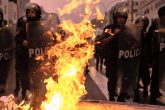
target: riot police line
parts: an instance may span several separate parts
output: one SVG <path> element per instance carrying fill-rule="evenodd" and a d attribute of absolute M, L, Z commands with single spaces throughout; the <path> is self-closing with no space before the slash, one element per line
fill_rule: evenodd
<path fill-rule="evenodd" d="M 136 87 L 135 82 L 136 84 L 139 64 L 140 58 L 139 58 L 141 53 L 140 50 L 141 38 L 140 40 L 139 30 L 135 28 L 137 27 L 131 26 L 131 28 L 127 28 L 127 25 L 123 27 L 120 27 L 121 30 L 123 30 L 121 34 L 119 33 L 118 37 L 115 36 L 118 41 L 117 46 L 115 49 L 117 48 L 117 54 L 112 55 L 114 53 L 109 53 L 107 50 L 106 60 L 108 61 L 105 63 L 109 63 L 109 59 L 112 60 L 117 56 L 117 60 L 112 63 L 112 65 L 107 64 L 106 66 L 111 69 L 111 66 L 118 66 L 114 68 L 121 73 L 117 80 L 122 79 L 120 83 L 121 87 L 121 92 L 128 92 L 128 89 L 135 89 Z M 37 63 L 37 66 L 35 62 L 40 62 L 34 59 L 34 57 L 41 55 L 45 55 L 50 46 L 49 47 L 49 42 L 52 42 L 50 37 L 53 37 L 45 33 L 51 30 L 51 26 L 52 26 L 49 21 L 50 20 L 40 20 L 40 17 L 37 21 L 25 22 L 27 30 L 25 33 L 29 44 L 28 47 L 28 56 L 30 59 L 30 61 L 27 60 L 30 66 L 29 69 L 31 71 L 38 76 L 41 76 L 36 71 L 41 65 Z M 16 46 L 12 45 L 12 50 L 7 51 L 3 51 L 8 48 L 10 47 L 4 47 L 0 53 L 0 57 L 2 60 L 0 61 L 3 65 L 4 62 L 2 62 L 3 60 L 7 61 L 12 58 L 14 58 L 13 49 Z M 10 33 L 1 31 L 0 33 L 1 35 L 0 37 L 5 36 L 3 39 L 7 37 L 13 39 L 15 35 Z M 163 72 L 164 74 L 164 70 L 162 65 L 164 65 L 163 61 L 165 61 L 161 59 L 164 59 L 164 54 L 160 54 L 159 61 L 159 67 L 161 67 L 162 74 Z M 128 15 L 123 15 L 125 14 L 125 10 L 118 10 L 119 12 L 121 11 L 122 13 L 114 13 L 117 15 L 114 17 L 120 16 L 124 16 L 125 19 L 127 19 Z M 9 44 L 13 44 L 16 42 L 13 40 L 10 42 L 2 40 L 0 40 L 0 42 L 3 41 L 3 43 L 0 43 L 0 45 L 4 43 L 5 46 Z M 160 45 L 159 50 L 162 50 L 164 47 L 164 43 L 159 41 Z M 108 28 L 112 28 L 113 33 L 116 30 L 113 28 L 119 29 L 119 27 L 106 27 Z M 104 47 L 108 50 L 112 46 L 116 46 L 116 44 L 112 45 L 110 43 L 110 46 Z M 160 38 L 161 37 L 164 38 L 164 33 L 162 34 L 158 34 Z M 36 94 L 38 95 L 39 92 L 42 92 L 37 88 Z M 38 10 L 38 6 L 34 6 L 37 7 L 37 12 L 39 12 L 39 16 L 41 15 L 40 11 Z M 111 76 L 109 77 L 110 73 L 106 73 L 109 79 Z M 35 79 L 32 81 L 39 81 L 39 79 Z M 109 93 L 109 95 L 114 95 L 114 93 Z M 113 65 L 113 63 L 117 63 L 117 65 Z M 119 101 L 123 101 L 123 99 L 119 99 Z M 21 69 L 21 67 L 23 65 L 19 65 Z M 122 96 L 124 94 L 122 94 L 118 96 Z M 111 101 L 113 100 L 115 99 L 111 99 Z M 29 86 L 28 88 L 25 89 L 29 89 Z M 38 96 L 36 99 L 39 98 Z M 35 84 L 35 82 L 32 83 Z M 29 19 L 32 20 L 34 19 Z"/>
<path fill-rule="evenodd" d="M 139 85 L 140 80 L 142 81 L 143 91 L 142 89 L 143 94 L 143 98 L 150 97 L 150 102 L 148 103 L 154 104 L 158 103 L 156 101 L 158 97 L 162 96 L 161 90 L 165 91 L 163 86 L 165 82 L 164 69 L 164 59 L 165 37 L 164 28 L 163 17 L 160 16 L 159 18 L 162 22 L 157 21 L 156 23 L 151 23 L 147 33 L 147 29 L 149 25 L 149 20 L 147 16 L 141 16 L 135 19 L 134 23 L 130 25 L 124 23 L 124 19 L 127 20 L 128 15 L 126 7 L 117 7 L 113 10 L 112 17 L 113 20 L 112 24 L 107 25 L 103 30 L 103 33 L 99 36 L 101 36 L 100 40 L 102 48 L 102 53 L 105 59 L 106 73 L 108 80 L 108 84 L 109 100 L 114 102 L 117 93 L 117 101 L 124 102 L 127 96 L 130 96 L 130 92 L 135 94 L 132 97 L 135 102 L 140 102 L 141 98 L 139 91 L 140 83 Z M 161 13 L 162 16 L 164 16 L 163 9 L 164 11 L 164 5 L 163 8 L 160 8 L 158 13 Z M 116 88 L 120 88 L 121 89 L 116 92 Z M 150 74 L 150 68 L 152 68 L 152 72 Z M 110 29 L 110 32 L 106 31 Z M 149 96 L 149 92 L 152 94 Z M 149 84 L 151 86 L 149 89 Z M 120 21 L 122 18 L 122 22 Z M 121 22 L 121 26 L 119 25 Z"/>

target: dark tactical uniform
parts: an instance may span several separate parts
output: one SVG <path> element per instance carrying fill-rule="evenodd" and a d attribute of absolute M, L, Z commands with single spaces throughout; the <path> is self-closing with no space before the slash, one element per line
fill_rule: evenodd
<path fill-rule="evenodd" d="M 6 61 L 4 57 L 4 56 L 6 52 L 8 53 L 11 51 L 7 50 L 6 50 L 11 44 L 11 39 L 8 39 L 12 36 L 7 36 L 11 33 L 8 33 L 8 31 L 7 27 L 5 27 L 7 23 L 7 22 L 5 19 L 4 21 L 2 9 L 0 7 L 0 35 L 1 33 L 0 37 L 0 41 L 1 39 L 0 44 L 1 44 L 0 51 L 1 56 L 0 59 L 0 95 L 3 95 L 5 92 L 6 85 L 6 81 L 8 76 L 8 72 L 10 68 L 8 67 L 10 67 L 9 64 L 11 62 L 7 61 L 10 59 L 6 58 Z"/>
<path fill-rule="evenodd" d="M 105 60 L 106 71 L 106 75 L 108 79 L 108 84 L 109 100 L 111 101 L 115 101 L 114 96 L 116 95 L 116 91 L 118 78 L 118 74 L 117 70 L 118 64 L 117 65 L 118 60 L 119 50 L 118 43 L 120 35 L 121 37 L 122 32 L 124 29 L 125 28 L 124 23 L 121 25 L 122 24 L 117 24 L 117 18 L 120 17 L 124 18 L 125 20 L 124 22 L 126 22 L 128 16 L 126 10 L 124 10 L 120 9 L 122 10 L 117 10 L 117 11 L 113 13 L 113 17 L 114 23 L 109 25 L 104 28 L 103 33 L 103 40 L 101 40 L 101 43 L 104 47 L 103 52 Z M 117 30 L 120 30 L 118 33 Z"/>
<path fill-rule="evenodd" d="M 164 34 L 165 36 L 163 29 L 164 31 L 165 23 L 165 6 L 161 6 L 163 7 L 159 8 L 158 12 L 159 20 L 158 25 L 154 26 L 151 27 L 152 31 L 154 29 L 154 33 L 150 34 L 153 35 L 152 48 L 152 66 L 153 70 L 151 78 L 151 91 L 150 89 L 151 93 L 150 100 L 151 104 L 157 104 L 157 96 L 161 96 L 162 95 L 159 91 L 159 86 L 160 86 L 159 82 L 160 82 L 163 76 L 162 77 L 162 72 L 164 75 L 164 63 L 163 65 L 164 59 L 163 61 L 164 55 L 164 49 L 163 49 L 161 44 L 165 43 L 164 42 Z"/>
<path fill-rule="evenodd" d="M 118 76 L 117 71 L 117 67 L 118 51 L 118 38 L 119 36 L 117 35 L 104 47 L 103 54 L 107 53 L 106 54 L 105 56 L 104 54 L 105 59 L 106 73 L 106 75 L 108 79 L 108 83 L 109 99 L 110 101 L 114 101 L 114 97 L 115 95 L 118 77 L 117 74 Z M 119 27 L 114 24 L 111 25 L 109 25 L 105 27 L 104 31 L 104 33 L 106 29 L 111 29 L 113 33 L 114 31 L 114 29 Z M 106 33 L 103 35 L 106 37 L 108 36 L 109 38 L 110 35 Z"/>
<path fill-rule="evenodd" d="M 30 11 L 35 10 L 36 14 L 36 17 L 27 17 L 26 30 L 28 44 L 29 56 L 29 61 L 28 61 L 30 77 L 30 89 L 33 94 L 32 105 L 31 105 L 34 109 L 38 109 L 45 98 L 46 89 L 44 81 L 46 79 L 52 75 L 52 65 L 46 66 L 46 62 L 47 63 L 49 59 L 48 60 L 47 50 L 53 45 L 57 42 L 54 34 L 51 29 L 51 23 L 47 20 L 45 20 L 41 19 L 41 12 L 40 7 L 36 4 L 32 3 L 27 6 L 26 13 L 30 13 Z M 40 56 L 42 56 L 44 60 L 40 59 L 36 59 Z M 54 63 L 51 58 L 52 63 Z M 46 72 L 47 74 L 47 75 L 45 74 Z"/>
<path fill-rule="evenodd" d="M 15 38 L 16 46 L 16 62 L 15 66 L 16 72 L 16 87 L 14 92 L 15 96 L 19 96 L 18 95 L 20 88 L 22 88 L 22 97 L 23 99 L 26 98 L 26 92 L 29 88 L 29 67 L 28 63 L 29 59 L 28 54 L 28 48 L 27 46 L 23 46 L 23 41 L 26 40 L 27 40 L 26 33 L 26 17 L 22 17 L 18 19 L 17 26 L 17 33 Z"/>
<path fill-rule="evenodd" d="M 151 46 L 150 48 L 151 42 L 149 36 L 147 36 L 147 29 L 149 22 L 149 20 L 147 16 L 143 16 L 139 17 L 137 20 L 136 18 L 135 24 L 142 23 L 141 36 L 141 45 L 140 49 L 141 47 L 140 62 L 138 76 L 138 90 L 140 86 L 139 83 L 141 78 L 144 87 L 143 88 L 143 97 L 147 97 L 148 95 L 148 86 L 150 83 L 150 74 L 149 67 L 151 63 Z"/>

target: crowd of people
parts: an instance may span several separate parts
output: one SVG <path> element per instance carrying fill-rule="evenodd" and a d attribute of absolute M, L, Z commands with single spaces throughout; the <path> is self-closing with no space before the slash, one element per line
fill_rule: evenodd
<path fill-rule="evenodd" d="M 165 5 L 158 9 L 158 16 L 152 20 L 150 27 L 149 24 L 150 20 L 147 16 L 143 16 L 137 17 L 133 23 L 129 25 L 126 24 L 128 17 L 128 11 L 126 7 L 118 7 L 113 13 L 113 23 L 109 24 L 103 29 L 103 33 L 101 35 L 97 35 L 96 40 L 102 43 L 96 44 L 95 48 L 96 68 L 97 70 L 102 71 L 102 66 L 104 63 L 106 72 L 106 76 L 108 79 L 107 86 L 108 84 L 109 101 L 116 101 L 117 96 L 117 101 L 121 102 L 125 102 L 128 98 L 132 97 L 134 102 L 140 102 L 141 98 L 140 93 L 141 88 L 143 89 L 142 93 L 143 98 L 150 96 L 149 100 L 151 104 L 157 104 L 157 98 L 163 95 L 160 90 L 163 83 L 163 77 L 164 71 L 159 67 L 163 66 L 163 63 L 159 64 L 163 59 L 164 46 L 162 46 L 164 41 L 163 38 L 165 35 L 164 31 L 159 31 L 164 29 L 165 13 Z"/>
<path fill-rule="evenodd" d="M 35 3 L 30 3 L 25 6 L 26 12 L 25 11 L 25 16 L 20 17 L 17 22 L 16 28 L 16 32 L 15 36 L 11 36 L 14 38 L 13 42 L 15 42 L 14 52 L 15 56 L 15 62 L 16 80 L 15 84 L 16 84 L 14 92 L 15 97 L 19 97 L 18 96 L 21 89 L 21 92 L 22 100 L 28 100 L 29 96 L 28 98 L 27 91 L 28 91 L 33 94 L 32 107 L 35 108 L 39 107 L 42 101 L 45 97 L 44 98 L 44 93 L 46 90 L 43 78 L 47 76 L 41 73 L 40 67 L 45 63 L 41 60 L 37 60 L 36 57 L 42 55 L 46 60 L 47 54 L 46 56 L 46 51 L 53 45 L 56 43 L 56 35 L 52 32 L 56 30 L 50 30 L 51 27 L 50 20 L 44 21 L 46 20 L 41 18 L 42 14 L 41 9 L 39 5 Z M 0 96 L 5 95 L 6 83 L 8 76 L 8 71 L 12 68 L 6 68 L 12 66 L 6 65 L 7 64 L 5 63 L 12 59 L 5 59 L 5 55 L 4 56 L 4 58 L 1 58 L 0 65 Z M 6 36 L 1 32 L 5 29 L 4 28 L 9 30 L 8 25 L 4 24 L 7 22 L 3 19 L 3 14 L 1 10 L 0 11 L 0 26 L 2 27 L 0 31 L 3 36 Z M 0 51 L 4 54 L 8 52 L 5 47 L 2 46 Z M 62 38 L 64 41 L 64 32 L 63 34 L 61 30 L 61 33 L 59 32 L 63 38 Z"/>
<path fill-rule="evenodd" d="M 157 103 L 157 97 L 164 95 L 160 91 L 159 85 L 160 86 L 163 75 L 164 74 L 160 73 L 159 66 L 160 66 L 159 61 L 164 59 L 161 59 L 160 55 L 164 50 L 163 46 L 159 45 L 161 37 L 165 35 L 165 33 L 158 31 L 164 28 L 165 24 L 165 6 L 162 6 L 158 11 L 158 17 L 152 20 L 151 26 L 149 28 L 149 20 L 147 16 L 142 16 L 137 18 L 130 26 L 126 25 L 128 17 L 128 9 L 121 7 L 117 8 L 113 13 L 113 23 L 108 25 L 103 29 L 103 33 L 95 39 L 101 43 L 96 45 L 96 52 L 95 56 L 97 60 L 96 61 L 96 69 L 102 71 L 103 63 L 106 68 L 106 76 L 108 79 L 108 83 L 109 101 L 115 101 L 117 96 L 117 101 L 121 102 L 125 102 L 125 99 L 131 96 L 132 93 L 135 102 L 140 102 L 139 89 L 143 87 L 143 97 L 149 97 L 149 89 L 150 91 L 150 101 L 153 105 Z M 42 13 L 39 4 L 31 3 L 26 6 L 26 12 L 24 16 L 18 19 L 16 29 L 15 43 L 16 45 L 16 58 L 15 62 L 16 78 L 16 87 L 13 94 L 17 97 L 19 93 L 20 89 L 22 89 L 22 99 L 27 99 L 27 90 L 34 92 L 34 103 L 39 104 L 44 97 L 40 93 L 39 88 L 43 88 L 35 81 L 41 81 L 42 76 L 36 73 L 39 71 L 37 69 L 41 63 L 34 58 L 38 55 L 39 50 L 36 51 L 35 49 L 42 48 L 42 49 L 48 46 L 48 42 L 42 42 L 41 44 L 42 38 L 37 42 L 32 41 L 28 38 L 30 33 L 35 35 L 35 31 L 42 32 L 41 30 L 47 31 L 45 27 L 40 29 L 40 30 L 36 27 L 42 27 L 41 25 L 33 22 L 41 21 L 41 17 Z M 0 95 L 4 94 L 6 85 L 7 75 L 5 70 L 4 73 L 0 72 Z M 0 12 L 0 27 L 6 26 L 6 22 L 3 18 L 3 14 L 1 9 Z M 0 69 L 4 71 L 4 65 L 5 59 L 1 58 L 0 63 Z M 66 32 L 62 30 L 60 32 L 63 40 L 65 40 Z M 0 51 L 5 52 L 7 51 L 0 47 Z M 152 75 L 149 70 L 149 69 L 152 68 Z M 143 85 L 139 84 L 141 80 Z M 32 26 L 31 30 L 28 26 Z M 99 60 L 101 64 L 99 68 Z M 57 41 L 51 41 L 55 43 Z M 50 39 L 48 40 L 50 44 Z M 8 70 L 8 68 L 5 69 Z"/>

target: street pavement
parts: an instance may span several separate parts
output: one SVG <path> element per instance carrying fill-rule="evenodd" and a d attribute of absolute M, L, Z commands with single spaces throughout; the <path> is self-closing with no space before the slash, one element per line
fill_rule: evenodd
<path fill-rule="evenodd" d="M 143 108 L 144 106 L 149 108 L 153 108 L 151 110 L 165 110 L 164 106 L 162 106 L 163 104 L 165 105 L 165 94 L 163 91 L 164 96 L 158 99 L 161 104 L 162 105 L 156 106 L 149 105 L 146 103 L 138 104 L 133 102 L 129 100 L 125 103 L 113 102 L 109 102 L 108 99 L 107 82 L 107 78 L 105 76 L 105 67 L 103 67 L 103 71 L 97 71 L 95 68 L 95 61 L 94 59 L 90 61 L 88 69 L 89 69 L 89 71 L 86 75 L 85 73 L 86 79 L 85 85 L 87 92 L 87 93 L 84 97 L 84 101 L 89 101 L 91 104 L 91 102 L 98 103 L 110 103 L 116 105 L 124 105 L 137 106 L 136 109 L 139 105 L 139 107 Z M 6 90 L 7 88 L 6 95 L 13 93 L 15 86 L 15 71 L 14 66 L 13 66 L 10 71 L 10 73 L 7 81 L 7 85 Z M 19 94 L 18 98 L 21 99 L 20 96 Z M 141 110 L 143 109 L 139 109 L 137 110 Z M 149 99 L 144 100 L 145 101 Z M 163 107 L 163 109 L 161 108 Z M 161 109 L 158 109 L 159 108 Z"/>
<path fill-rule="evenodd" d="M 103 65 L 103 70 L 101 71 L 97 71 L 95 68 L 95 61 L 96 60 L 92 59 L 89 64 L 89 71 L 88 76 L 89 74 L 88 78 L 89 76 L 93 81 L 95 83 L 95 87 L 93 87 L 93 89 L 96 88 L 98 89 L 99 88 L 102 93 L 102 96 L 103 94 L 106 98 L 105 101 L 109 100 L 108 99 L 107 83 L 107 79 L 105 75 L 105 68 Z M 158 97 L 158 101 L 159 103 L 157 104 L 164 105 L 165 105 L 165 91 L 161 91 L 163 90 L 160 91 L 163 93 L 163 96 L 159 98 Z M 141 98 L 141 100 L 140 104 L 149 104 L 149 96 L 148 98 Z M 125 101 L 127 102 L 125 103 L 134 103 L 132 100 L 134 99 L 130 99 Z M 93 92 L 96 90 L 93 90 L 89 89 L 89 93 L 87 94 L 91 94 L 94 95 Z M 93 97 L 88 96 L 88 98 L 97 97 L 97 101 L 99 97 L 100 96 L 91 96 Z M 142 89 L 140 89 L 140 96 L 142 97 Z M 100 100 L 102 100 L 102 97 L 100 97 Z M 87 86 L 87 90 L 88 92 L 88 88 Z M 89 83 L 85 84 L 88 86 L 87 84 Z M 91 86 L 90 88 L 92 88 Z M 92 93 L 90 93 L 91 91 Z"/>

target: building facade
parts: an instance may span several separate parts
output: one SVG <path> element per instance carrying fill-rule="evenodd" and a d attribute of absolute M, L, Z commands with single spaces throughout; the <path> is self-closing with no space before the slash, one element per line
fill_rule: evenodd
<path fill-rule="evenodd" d="M 8 23 L 13 23 L 15 24 L 18 18 L 24 15 L 25 14 L 25 10 L 24 8 L 26 4 L 30 2 L 30 0 L 0 0 L 0 7 L 3 11 L 4 15 L 4 19 L 8 21 Z"/>
<path fill-rule="evenodd" d="M 11 24 L 16 24 L 17 20 L 17 7 L 16 2 L 12 1 L 11 0 L 8 4 L 8 11 L 9 9 L 8 16 L 9 16 L 8 19 L 9 17 L 8 22 Z"/>
<path fill-rule="evenodd" d="M 2 10 L 4 15 L 4 19 L 8 21 L 9 21 L 9 14 L 8 16 L 9 12 L 8 5 L 9 1 L 7 0 L 0 0 L 0 7 Z"/>
<path fill-rule="evenodd" d="M 165 5 L 165 0 L 146 0 L 142 3 L 144 4 L 141 4 L 139 8 L 139 12 L 141 15 L 145 15 L 151 20 L 154 18 L 158 16 L 158 9 L 163 5 Z"/>

